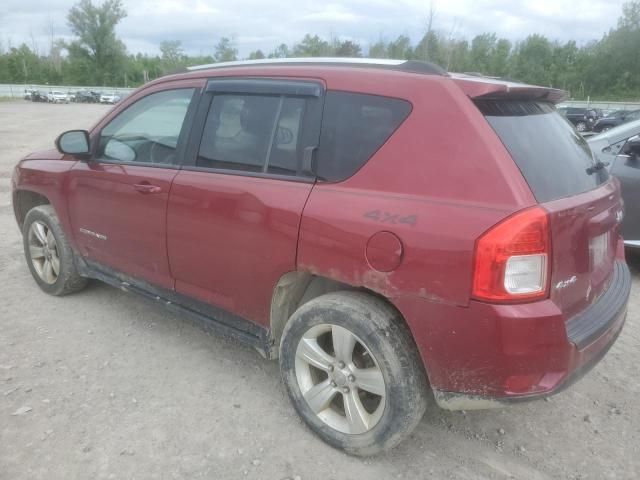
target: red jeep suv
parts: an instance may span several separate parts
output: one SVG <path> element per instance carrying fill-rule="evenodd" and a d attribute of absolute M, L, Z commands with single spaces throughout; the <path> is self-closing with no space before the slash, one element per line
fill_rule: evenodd
<path fill-rule="evenodd" d="M 417 425 L 431 397 L 445 409 L 486 408 L 557 393 L 599 361 L 615 341 L 625 320 L 631 281 L 619 232 L 622 210 L 618 183 L 594 157 L 583 139 L 553 106 L 565 97 L 562 91 L 468 75 L 450 74 L 433 65 L 421 62 L 359 59 L 286 59 L 201 66 L 150 82 L 119 104 L 89 131 L 67 131 L 56 140 L 57 150 L 30 154 L 17 165 L 13 178 L 13 206 L 23 235 L 26 260 L 35 281 L 47 294 L 62 295 L 80 290 L 91 277 L 146 296 L 164 307 L 253 346 L 267 358 L 279 358 L 283 380 L 295 409 L 314 432 L 330 444 L 354 454 L 368 455 L 397 444 Z"/>

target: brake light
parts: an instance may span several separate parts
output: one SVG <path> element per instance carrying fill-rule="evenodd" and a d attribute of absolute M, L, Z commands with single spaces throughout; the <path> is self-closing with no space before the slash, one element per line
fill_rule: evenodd
<path fill-rule="evenodd" d="M 472 297 L 480 300 L 503 303 L 538 300 L 546 297 L 548 293 L 549 272 L 551 249 L 547 212 L 540 207 L 534 207 L 515 214 L 488 230 L 476 242 Z"/>

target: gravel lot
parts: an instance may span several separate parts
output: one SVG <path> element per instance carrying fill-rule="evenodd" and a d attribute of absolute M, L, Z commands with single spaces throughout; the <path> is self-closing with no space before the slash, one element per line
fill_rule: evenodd
<path fill-rule="evenodd" d="M 616 345 L 598 367 L 571 389 L 547 401 L 540 401 L 500 410 L 450 413 L 433 408 L 410 439 L 392 452 L 367 460 L 352 458 L 323 444 L 298 420 L 279 381 L 278 366 L 234 341 L 212 336 L 143 299 L 96 282 L 80 294 L 58 299 L 42 293 L 33 281 L 23 259 L 21 237 L 13 218 L 10 196 L 10 172 L 19 158 L 34 149 L 48 148 L 61 130 L 89 127 L 110 108 L 98 105 L 48 105 L 18 101 L 0 103 L 0 342 L 0 479 L 170 479 L 175 478 L 248 479 L 379 479 L 402 478 L 634 479 L 640 477 L 640 383 L 637 366 L 640 362 L 640 257 L 629 258 L 635 276 L 627 325 Z"/>

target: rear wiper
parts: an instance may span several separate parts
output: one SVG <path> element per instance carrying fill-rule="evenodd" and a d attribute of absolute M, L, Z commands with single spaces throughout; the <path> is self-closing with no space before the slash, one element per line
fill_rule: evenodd
<path fill-rule="evenodd" d="M 608 166 L 610 162 L 606 162 L 598 161 L 592 166 L 587 168 L 586 171 L 587 174 L 590 175 Z"/>

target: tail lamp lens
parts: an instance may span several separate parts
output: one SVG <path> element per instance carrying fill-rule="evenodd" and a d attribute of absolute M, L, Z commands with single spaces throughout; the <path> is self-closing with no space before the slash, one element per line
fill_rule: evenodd
<path fill-rule="evenodd" d="M 520 212 L 508 218 L 483 234 L 476 243 L 475 262 L 473 284 L 473 298 L 494 302 L 507 302 L 528 301 L 544 298 L 548 290 L 550 246 L 550 236 L 547 213 L 541 207 L 534 207 Z"/>

